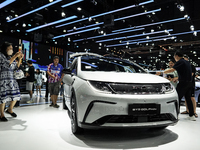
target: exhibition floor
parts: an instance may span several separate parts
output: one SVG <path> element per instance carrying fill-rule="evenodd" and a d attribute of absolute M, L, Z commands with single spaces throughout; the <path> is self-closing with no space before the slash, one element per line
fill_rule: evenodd
<path fill-rule="evenodd" d="M 188 116 L 184 115 L 180 115 L 180 120 L 176 126 L 171 126 L 163 130 L 148 130 L 144 129 L 142 130 L 134 129 L 92 130 L 86 130 L 83 135 L 75 136 L 71 133 L 71 129 L 70 120 L 67 114 L 67 111 L 62 109 L 62 103 L 57 103 L 61 106 L 59 109 L 51 107 L 49 107 L 49 104 L 26 106 L 19 107 L 14 109 L 18 116 L 17 118 L 13 118 L 6 114 L 9 121 L 7 122 L 0 122 L 0 149 L 3 150 L 92 150 L 96 149 L 101 150 L 108 150 L 112 149 L 125 150 L 136 150 L 140 149 L 147 150 L 172 150 L 176 149 L 185 150 L 200 150 L 200 118 L 195 121 L 191 121 L 184 119 Z M 198 108 L 196 113 L 200 114 L 200 108 Z M 181 106 L 181 110 L 184 110 L 185 107 Z"/>

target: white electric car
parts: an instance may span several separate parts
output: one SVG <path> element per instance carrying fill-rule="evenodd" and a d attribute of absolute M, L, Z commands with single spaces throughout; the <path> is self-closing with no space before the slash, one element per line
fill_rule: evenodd
<path fill-rule="evenodd" d="M 76 54 L 72 54 L 70 57 L 74 59 L 70 68 L 64 70 L 65 75 L 63 79 L 64 85 L 64 101 L 70 115 L 72 131 L 75 134 L 79 133 L 84 128 L 94 128 L 137 127 L 151 127 L 162 128 L 176 124 L 178 120 L 177 116 L 178 112 L 178 97 L 176 91 L 169 81 L 165 78 L 147 73 L 145 70 L 138 65 L 130 61 L 117 58 L 105 57 L 91 53 L 80 53 Z"/>

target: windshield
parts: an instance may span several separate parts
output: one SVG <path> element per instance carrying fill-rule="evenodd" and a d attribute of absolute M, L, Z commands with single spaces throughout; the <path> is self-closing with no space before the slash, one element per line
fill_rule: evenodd
<path fill-rule="evenodd" d="M 81 60 L 81 70 L 84 71 L 101 71 L 110 72 L 108 71 L 116 72 L 120 72 L 137 73 L 146 73 L 145 70 L 144 70 L 138 66 L 128 61 L 120 59 L 114 58 L 98 58 L 92 57 L 94 58 L 86 57 L 82 57 Z"/>

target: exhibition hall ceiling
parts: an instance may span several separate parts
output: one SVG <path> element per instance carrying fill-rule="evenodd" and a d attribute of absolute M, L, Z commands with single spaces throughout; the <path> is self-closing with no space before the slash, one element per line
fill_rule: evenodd
<path fill-rule="evenodd" d="M 45 43 L 62 47 L 70 51 L 87 51 L 102 54 L 113 54 L 122 57 L 128 57 L 141 63 L 156 63 L 157 61 L 161 61 L 165 62 L 172 58 L 175 49 L 180 49 L 190 56 L 195 63 L 195 65 L 200 64 L 200 53 L 198 52 L 200 48 L 200 8 L 199 10 L 200 0 L 0 0 L 0 17 L 1 21 L 0 26 L 0 34 L 10 35 L 15 37 L 37 42 Z"/>

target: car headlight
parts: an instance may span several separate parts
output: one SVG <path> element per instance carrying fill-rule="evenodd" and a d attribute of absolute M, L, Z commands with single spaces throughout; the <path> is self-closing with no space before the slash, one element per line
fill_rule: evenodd
<path fill-rule="evenodd" d="M 111 88 L 110 88 L 108 83 L 104 82 L 94 81 L 88 81 L 88 82 L 91 86 L 92 87 L 96 90 L 100 92 L 108 93 L 112 93 L 112 92 Z"/>
<path fill-rule="evenodd" d="M 162 92 L 167 94 L 168 93 L 172 93 L 174 90 L 174 86 L 170 83 L 165 83 L 163 84 L 162 85 Z"/>

